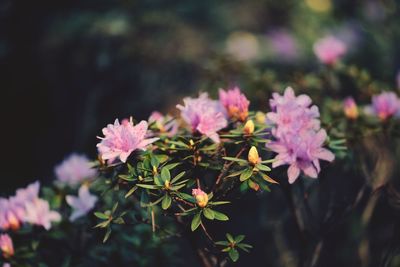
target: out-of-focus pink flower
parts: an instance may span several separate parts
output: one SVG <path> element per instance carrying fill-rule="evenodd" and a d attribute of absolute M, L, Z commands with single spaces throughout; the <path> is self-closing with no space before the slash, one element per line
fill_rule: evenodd
<path fill-rule="evenodd" d="M 287 31 L 283 29 L 275 29 L 277 30 L 271 31 L 268 35 L 268 40 L 270 41 L 272 49 L 274 53 L 274 56 L 280 59 L 287 60 L 287 61 L 296 60 L 299 56 L 299 51 L 297 43 L 295 39 L 292 34 L 291 34 Z"/>
<path fill-rule="evenodd" d="M 346 53 L 347 49 L 347 47 L 345 43 L 333 36 L 328 36 L 319 40 L 315 43 L 313 48 L 315 54 L 322 63 L 327 64 L 333 64 Z"/>
<path fill-rule="evenodd" d="M 320 129 L 319 112 L 317 106 L 311 106 L 311 99 L 305 95 L 301 95 L 296 97 L 292 88 L 288 87 L 282 96 L 275 93 L 270 101 L 272 112 L 267 113 L 267 121 L 273 125 L 271 133 L 275 139 L 265 146 L 278 154 L 275 159 L 272 167 L 277 167 L 283 165 L 289 165 L 288 172 L 289 183 L 293 183 L 298 177 L 302 171 L 307 175 L 313 178 L 317 178 L 320 168 L 319 160 L 333 161 L 334 157 L 333 153 L 322 147 L 327 137 L 325 130 Z"/>
<path fill-rule="evenodd" d="M 177 121 L 170 116 L 168 115 L 165 116 L 161 113 L 157 111 L 153 111 L 148 120 L 150 124 L 154 123 L 158 131 L 162 134 L 164 134 L 169 137 L 175 136 L 178 130 L 178 125 Z"/>
<path fill-rule="evenodd" d="M 357 119 L 359 115 L 358 108 L 356 103 L 352 97 L 348 97 L 344 100 L 343 104 L 345 116 L 350 119 Z"/>
<path fill-rule="evenodd" d="M 181 116 L 185 122 L 191 126 L 193 132 L 197 131 L 207 136 L 218 144 L 220 140 L 217 131 L 221 130 L 227 126 L 227 121 L 224 114 L 224 109 L 221 104 L 217 101 L 209 99 L 207 93 L 203 93 L 197 98 L 189 98 L 191 97 L 184 98 L 184 105 L 177 105 L 177 107 L 181 112 Z"/>
<path fill-rule="evenodd" d="M 382 120 L 385 120 L 395 115 L 399 112 L 400 112 L 400 100 L 394 92 L 384 92 L 378 95 L 374 95 L 372 98 L 372 105 L 366 107 L 366 111 L 368 114 L 372 114 L 378 117 Z"/>
<path fill-rule="evenodd" d="M 128 120 L 123 120 L 121 125 L 117 118 L 114 123 L 115 124 L 110 124 L 102 130 L 104 137 L 98 137 L 102 141 L 97 145 L 100 155 L 103 160 L 108 160 L 111 162 L 118 158 L 123 162 L 126 162 L 127 159 L 132 152 L 139 149 L 144 151 L 148 145 L 159 139 L 157 138 L 153 138 L 145 139 L 148 127 L 147 121 L 142 121 L 134 127 L 132 119 Z"/>
<path fill-rule="evenodd" d="M 201 208 L 204 208 L 208 203 L 208 195 L 203 191 L 199 188 L 197 189 L 192 189 L 192 195 L 195 197 L 197 205 Z"/>
<path fill-rule="evenodd" d="M 50 210 L 50 207 L 48 202 L 42 199 L 38 198 L 30 202 L 25 203 L 25 209 L 26 211 L 24 219 L 26 222 L 37 225 L 42 226 L 48 231 L 51 227 L 51 223 L 53 222 L 57 222 L 61 220 L 61 216 L 58 212 Z"/>
<path fill-rule="evenodd" d="M 25 203 L 30 202 L 37 198 L 38 198 L 39 191 L 40 185 L 38 181 L 37 181 L 24 188 L 18 189 L 15 196 L 13 196 L 8 199 L 0 198 L 0 229 L 6 230 L 10 228 L 14 230 L 20 229 L 19 228 L 24 219 L 25 213 Z"/>
<path fill-rule="evenodd" d="M 8 234 L 0 234 L 0 248 L 3 254 L 4 258 L 8 258 L 14 255 L 14 249 L 12 240 Z"/>
<path fill-rule="evenodd" d="M 5 263 L 1 266 L 4 267 L 11 267 L 11 266 L 9 263 Z"/>
<path fill-rule="evenodd" d="M 92 168 L 89 160 L 86 156 L 77 154 L 71 154 L 68 158 L 64 159 L 63 162 L 56 166 L 54 171 L 58 180 L 63 183 L 72 186 L 80 183 L 87 179 L 95 177 L 97 173 L 95 169 Z"/>
<path fill-rule="evenodd" d="M 66 202 L 72 207 L 73 211 L 70 217 L 70 221 L 74 221 L 78 218 L 87 214 L 94 207 L 96 202 L 97 202 L 97 197 L 94 195 L 90 194 L 89 189 L 87 185 L 82 185 L 79 189 L 78 196 L 67 195 L 66 198 Z"/>
<path fill-rule="evenodd" d="M 220 103 L 224 106 L 226 110 L 228 115 L 233 118 L 237 119 L 241 121 L 245 121 L 248 115 L 248 108 L 250 103 L 244 94 L 243 95 L 238 87 L 234 87 L 233 89 L 230 89 L 226 91 L 222 89 L 219 89 L 219 97 Z"/>

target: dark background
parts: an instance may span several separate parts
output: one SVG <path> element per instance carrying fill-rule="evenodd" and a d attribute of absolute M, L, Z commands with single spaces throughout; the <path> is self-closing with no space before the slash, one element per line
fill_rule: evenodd
<path fill-rule="evenodd" d="M 359 41 L 351 49 L 350 57 L 353 62 L 362 64 L 371 71 L 373 77 L 385 80 L 393 84 L 399 61 L 398 4 L 394 1 L 329 1 L 332 5 L 329 12 L 319 13 L 307 6 L 306 2 L 290 0 L 274 1 L 131 1 L 95 0 L 23 1 L 1 0 L 0 5 L 0 43 L 2 131 L 2 165 L 1 193 L 9 192 L 35 179 L 51 181 L 53 173 L 53 167 L 71 152 L 83 152 L 94 158 L 96 154 L 96 136 L 106 124 L 131 115 L 138 119 L 146 119 L 153 109 L 175 112 L 174 105 L 185 95 L 189 95 L 200 90 L 216 90 L 218 85 L 232 84 L 232 79 L 211 73 L 223 69 L 233 73 L 237 72 L 236 65 L 230 65 L 231 57 L 225 53 L 226 40 L 233 31 L 245 31 L 259 38 L 265 38 L 266 33 L 276 28 L 287 29 L 298 39 L 301 54 L 296 61 L 287 62 L 262 52 L 257 60 L 243 63 L 263 68 L 292 69 L 296 67 L 310 69 L 317 64 L 311 50 L 312 42 L 331 31 L 335 32 L 343 25 L 350 25 Z M 264 41 L 259 41 L 259 48 L 263 50 Z"/>

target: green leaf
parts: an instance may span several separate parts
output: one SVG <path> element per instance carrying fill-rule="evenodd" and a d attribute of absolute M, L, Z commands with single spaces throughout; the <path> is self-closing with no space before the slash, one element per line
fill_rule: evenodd
<path fill-rule="evenodd" d="M 262 178 L 266 181 L 270 183 L 276 184 L 280 184 L 278 182 L 273 179 L 269 176 L 263 173 L 261 173 Z"/>
<path fill-rule="evenodd" d="M 172 184 L 179 180 L 180 179 L 185 175 L 185 171 L 183 171 L 181 172 L 172 179 L 171 182 Z"/>
<path fill-rule="evenodd" d="M 230 233 L 226 233 L 226 237 L 230 243 L 234 243 L 235 241 L 233 237 Z"/>
<path fill-rule="evenodd" d="M 214 210 L 214 218 L 217 220 L 224 221 L 228 221 L 229 219 L 230 218 L 226 215 L 220 212 L 218 212 Z"/>
<path fill-rule="evenodd" d="M 231 244 L 229 242 L 225 241 L 218 241 L 214 243 L 217 245 L 228 246 Z"/>
<path fill-rule="evenodd" d="M 163 180 L 162 179 L 160 174 L 156 174 L 155 176 L 154 174 L 154 183 L 159 186 L 163 186 L 164 184 Z"/>
<path fill-rule="evenodd" d="M 114 214 L 118 207 L 119 203 L 117 202 L 116 202 L 113 207 L 111 213 Z"/>
<path fill-rule="evenodd" d="M 170 206 L 172 201 L 171 197 L 167 194 L 166 194 L 163 199 L 161 204 L 162 208 L 163 209 L 165 210 L 169 208 Z"/>
<path fill-rule="evenodd" d="M 230 259 L 234 262 L 236 262 L 239 258 L 239 254 L 237 250 L 233 248 L 228 252 Z"/>
<path fill-rule="evenodd" d="M 126 181 L 133 181 L 136 179 L 132 176 L 128 175 L 118 175 L 119 178 Z"/>
<path fill-rule="evenodd" d="M 256 164 L 256 166 L 255 167 L 260 170 L 263 171 L 269 171 L 267 172 L 272 171 L 270 170 L 272 169 L 267 166 L 260 164 Z"/>
<path fill-rule="evenodd" d="M 140 187 L 148 189 L 157 189 L 159 188 L 155 185 L 143 184 L 137 184 L 138 187 Z"/>
<path fill-rule="evenodd" d="M 134 186 L 125 194 L 125 198 L 127 198 L 133 194 L 137 189 L 138 188 L 136 185 Z"/>
<path fill-rule="evenodd" d="M 169 181 L 170 181 L 171 178 L 169 169 L 164 167 L 163 169 L 162 167 L 161 174 L 161 179 L 164 181 L 162 182 Z"/>
<path fill-rule="evenodd" d="M 182 163 L 170 163 L 172 164 L 168 164 L 163 167 L 163 168 L 167 168 L 168 170 L 172 170 L 173 169 Z"/>
<path fill-rule="evenodd" d="M 250 168 L 245 169 L 243 172 L 242 172 L 240 176 L 240 180 L 241 182 L 245 181 L 251 177 L 253 172 L 254 171 Z"/>
<path fill-rule="evenodd" d="M 191 230 L 194 231 L 196 230 L 201 223 L 201 212 L 197 213 L 193 218 L 191 224 Z"/>
<path fill-rule="evenodd" d="M 158 167 L 160 163 L 158 159 L 155 157 L 151 157 L 151 164 L 152 166 L 157 168 Z"/>
<path fill-rule="evenodd" d="M 206 209 L 203 209 L 203 213 L 206 218 L 210 220 L 214 220 L 215 216 L 215 215 L 214 211 L 208 208 L 204 208 Z"/>
<path fill-rule="evenodd" d="M 125 222 L 123 218 L 121 217 L 119 217 L 115 219 L 114 218 L 113 223 L 120 224 L 125 224 Z"/>
<path fill-rule="evenodd" d="M 226 176 L 225 177 L 225 178 L 234 177 L 240 175 L 242 172 L 242 170 L 240 170 L 235 172 L 234 172 Z"/>
<path fill-rule="evenodd" d="M 222 158 L 228 161 L 240 162 L 244 162 L 247 163 L 247 162 L 246 160 L 232 157 L 224 157 Z"/>
<path fill-rule="evenodd" d="M 235 240 L 235 243 L 239 243 L 244 240 L 245 236 L 246 235 L 239 235 L 237 236 L 236 236 L 234 240 Z"/>
<path fill-rule="evenodd" d="M 95 228 L 104 228 L 108 226 L 110 222 L 111 221 L 107 220 L 105 221 L 104 221 L 100 223 L 98 223 L 98 224 L 93 227 Z"/>
<path fill-rule="evenodd" d="M 110 217 L 105 214 L 101 212 L 95 212 L 94 214 L 97 218 L 106 220 L 107 219 Z"/>
<path fill-rule="evenodd" d="M 229 201 L 218 201 L 214 202 L 210 202 L 209 204 L 213 205 L 214 206 L 228 204 L 232 202 Z"/>
<path fill-rule="evenodd" d="M 112 228 L 108 227 L 106 233 L 104 237 L 103 242 L 104 244 L 109 238 L 111 233 L 111 229 Z"/>

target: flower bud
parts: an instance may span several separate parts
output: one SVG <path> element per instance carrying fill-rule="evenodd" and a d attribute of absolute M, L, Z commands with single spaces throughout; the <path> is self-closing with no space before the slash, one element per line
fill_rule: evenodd
<path fill-rule="evenodd" d="M 255 116 L 256 122 L 257 122 L 261 124 L 265 124 L 266 120 L 266 115 L 262 112 L 258 111 Z"/>
<path fill-rule="evenodd" d="M 170 189 L 170 182 L 171 181 L 167 180 L 164 182 L 164 185 L 165 189 L 168 189 L 166 190 Z"/>
<path fill-rule="evenodd" d="M 346 117 L 353 120 L 356 119 L 359 115 L 358 109 L 356 104 L 353 98 L 351 97 L 349 97 L 344 100 L 344 112 Z"/>
<path fill-rule="evenodd" d="M 205 192 L 200 189 L 193 189 L 192 192 L 192 194 L 195 198 L 197 205 L 201 208 L 205 208 L 208 203 L 208 196 Z"/>
<path fill-rule="evenodd" d="M 8 258 L 14 255 L 14 250 L 12 241 L 9 235 L 7 234 L 1 234 L 0 237 L 0 250 L 2 251 L 4 258 Z"/>
<path fill-rule="evenodd" d="M 244 126 L 243 130 L 244 134 L 249 135 L 250 135 L 254 132 L 255 128 L 255 126 L 253 120 L 248 120 Z"/>
<path fill-rule="evenodd" d="M 248 156 L 248 162 L 253 165 L 255 165 L 259 163 L 260 162 L 260 158 L 256 147 L 254 146 L 253 145 L 249 151 Z"/>

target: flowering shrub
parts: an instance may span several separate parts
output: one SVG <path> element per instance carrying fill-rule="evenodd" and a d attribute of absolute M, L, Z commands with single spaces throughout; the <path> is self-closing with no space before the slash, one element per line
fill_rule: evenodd
<path fill-rule="evenodd" d="M 104 266 L 111 261 L 116 265 L 130 265 L 147 266 L 180 264 L 174 256 L 177 250 L 175 246 L 185 247 L 188 242 L 203 266 L 221 266 L 238 261 L 243 253 L 251 253 L 252 246 L 239 227 L 234 229 L 234 235 L 225 231 L 228 222 L 239 219 L 231 216 L 240 199 L 249 198 L 251 194 L 265 195 L 267 199 L 276 192 L 285 196 L 301 243 L 299 247 L 299 264 L 309 263 L 311 267 L 318 258 L 323 241 L 323 228 L 316 244 L 306 243 L 308 222 L 315 218 L 311 198 L 318 185 L 316 178 L 336 175 L 329 166 L 335 161 L 341 161 L 343 169 L 347 168 L 344 162 L 358 162 L 363 167 L 369 153 L 355 153 L 365 148 L 359 142 L 366 134 L 377 133 L 388 140 L 398 135 L 399 125 L 400 100 L 394 92 L 383 92 L 372 96 L 371 104 L 361 108 L 351 96 L 342 101 L 337 99 L 322 105 L 323 113 L 309 95 L 296 93 L 294 88 L 286 87 L 282 93 L 274 92 L 263 108 L 268 109 L 266 113 L 249 109 L 250 101 L 238 87 L 219 90 L 219 100 L 212 99 L 206 92 L 196 97 L 187 97 L 177 106 L 178 116 L 165 115 L 154 111 L 147 121 L 137 121 L 132 118 L 117 120 L 103 128 L 98 145 L 98 158 L 90 162 L 85 155 L 73 154 L 54 168 L 56 179 L 50 187 L 43 187 L 37 182 L 17 190 L 14 196 L 0 199 L 0 247 L 2 254 L 1 262 L 13 266 Z M 315 53 L 322 62 L 329 65 L 330 76 L 346 70 L 337 60 L 347 51 L 340 42 L 329 37 L 315 44 Z M 324 207 L 322 223 L 327 224 L 335 216 L 339 217 L 356 207 L 368 187 L 373 191 L 386 185 L 387 176 L 375 172 L 375 178 L 368 175 L 357 197 L 349 201 L 351 208 L 344 208 L 343 214 L 329 207 Z M 370 212 L 376 204 L 375 200 L 368 203 L 362 218 L 363 225 L 368 224 Z M 55 258 L 48 254 L 52 246 L 62 247 Z M 143 253 L 150 253 L 158 257 L 143 257 Z M 184 244 L 170 241 L 180 238 Z"/>

